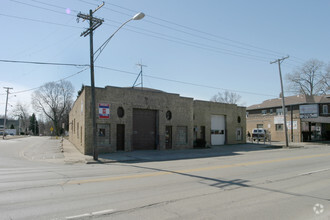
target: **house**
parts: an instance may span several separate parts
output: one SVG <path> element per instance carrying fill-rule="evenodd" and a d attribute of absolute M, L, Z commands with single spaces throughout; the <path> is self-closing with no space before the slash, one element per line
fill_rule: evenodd
<path fill-rule="evenodd" d="M 20 124 L 19 120 L 7 119 L 6 122 L 6 134 L 9 134 L 14 135 L 19 134 Z M 4 126 L 4 118 L 0 118 L 0 130 L 1 134 L 3 134 Z"/>
<path fill-rule="evenodd" d="M 205 101 L 198 101 L 191 98 L 182 97 L 178 94 L 174 94 L 152 89 L 142 88 L 123 88 L 108 86 L 104 88 L 95 88 L 96 106 L 97 117 L 96 122 L 97 137 L 96 138 L 98 153 L 106 153 L 120 151 L 147 150 L 155 150 L 178 149 L 193 148 L 194 144 L 203 142 L 209 145 L 221 145 L 228 144 L 245 143 L 246 122 L 245 117 L 246 111 L 245 107 L 239 107 L 233 104 L 216 103 Z M 91 87 L 85 86 L 83 90 L 75 102 L 69 116 L 69 140 L 84 154 L 92 154 L 92 140 L 91 93 Z"/>
<path fill-rule="evenodd" d="M 330 95 L 315 96 L 299 95 L 285 97 L 285 107 L 289 141 L 296 142 L 326 140 L 330 140 Z M 277 98 L 264 101 L 260 104 L 252 105 L 247 108 L 247 131 L 251 132 L 255 128 L 265 128 L 270 133 L 272 141 L 285 141 L 284 126 L 284 120 L 282 108 L 282 98 Z"/>

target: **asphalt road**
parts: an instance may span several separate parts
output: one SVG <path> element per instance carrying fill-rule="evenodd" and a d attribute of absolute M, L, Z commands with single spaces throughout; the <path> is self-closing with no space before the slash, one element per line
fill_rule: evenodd
<path fill-rule="evenodd" d="M 210 154 L 206 157 L 176 160 L 168 160 L 145 162 L 134 162 L 101 164 L 65 164 L 61 162 L 61 154 L 58 150 L 58 140 L 52 140 L 46 137 L 32 137 L 28 138 L 0 141 L 0 219 L 141 219 L 325 219 L 330 220 L 330 146 L 323 145 L 292 149 L 269 149 L 254 151 L 243 151 L 230 155 L 214 155 Z M 27 154 L 38 155 L 32 160 L 28 160 Z"/>

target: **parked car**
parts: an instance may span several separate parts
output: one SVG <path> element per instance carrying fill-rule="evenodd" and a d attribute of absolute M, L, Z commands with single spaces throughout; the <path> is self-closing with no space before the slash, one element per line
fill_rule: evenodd
<path fill-rule="evenodd" d="M 252 137 L 253 141 L 257 141 L 255 140 L 262 141 L 267 141 L 269 138 L 269 133 L 266 129 L 260 128 L 254 128 L 252 131 Z"/>

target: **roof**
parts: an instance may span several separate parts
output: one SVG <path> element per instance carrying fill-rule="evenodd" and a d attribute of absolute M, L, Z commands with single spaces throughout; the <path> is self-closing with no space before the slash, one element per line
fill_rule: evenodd
<path fill-rule="evenodd" d="M 330 103 L 330 94 L 319 96 L 313 96 L 303 95 L 298 95 L 285 97 L 285 105 L 288 106 L 292 105 L 311 104 Z M 253 105 L 248 107 L 247 110 L 262 109 L 282 106 L 282 98 L 275 98 L 277 99 L 272 99 L 266 100 L 260 104 Z"/>

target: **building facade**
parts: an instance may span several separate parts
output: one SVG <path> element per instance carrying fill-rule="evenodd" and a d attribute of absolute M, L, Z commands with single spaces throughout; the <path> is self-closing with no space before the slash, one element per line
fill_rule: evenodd
<path fill-rule="evenodd" d="M 161 91 L 148 89 L 134 88 L 121 88 L 108 86 L 104 88 L 95 88 L 97 120 L 96 121 L 97 136 L 96 140 L 99 153 L 106 153 L 119 151 L 181 149 L 192 148 L 197 140 L 202 140 L 208 145 L 219 145 L 228 144 L 245 143 L 245 136 L 246 122 L 245 117 L 246 111 L 245 107 L 238 107 L 238 105 L 217 103 L 201 101 L 196 101 L 191 98 L 182 97 L 177 94 L 166 93 Z M 92 131 L 91 102 L 91 88 L 86 86 L 81 93 L 75 102 L 70 114 L 69 139 L 83 154 L 92 154 Z"/>
<path fill-rule="evenodd" d="M 290 96 L 285 98 L 285 107 L 289 141 L 294 142 L 315 141 L 330 140 L 330 95 L 316 96 L 296 95 L 298 96 Z M 284 120 L 282 108 L 282 98 L 263 101 L 263 103 L 251 106 L 247 108 L 247 131 L 251 132 L 255 128 L 263 128 L 267 130 L 270 135 L 270 139 L 273 141 L 285 141 L 284 124 Z"/>

